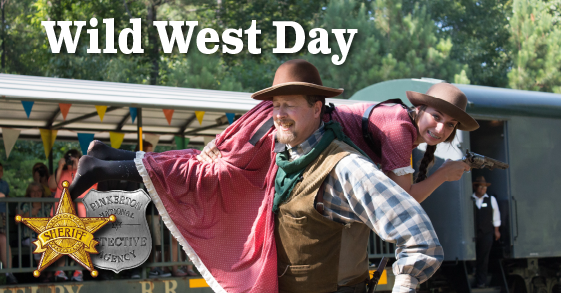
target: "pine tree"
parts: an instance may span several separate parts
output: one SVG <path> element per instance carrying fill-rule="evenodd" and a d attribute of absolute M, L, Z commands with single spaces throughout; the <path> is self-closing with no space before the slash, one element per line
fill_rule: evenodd
<path fill-rule="evenodd" d="M 549 6 L 544 2 L 540 0 L 515 0 L 513 4 L 513 15 L 510 20 L 511 42 L 513 49 L 513 58 L 514 64 L 511 71 L 508 75 L 510 88 L 520 89 L 561 93 L 561 55 L 559 55 L 560 49 L 561 31 Z"/>
<path fill-rule="evenodd" d="M 169 86 L 193 88 L 235 91 L 243 91 L 242 84 L 235 80 L 234 76 L 227 74 L 225 66 L 219 55 L 205 55 L 195 50 L 188 52 L 187 56 L 176 56 L 176 58 L 169 58 L 166 63 L 167 68 L 166 73 L 162 78 L 162 84 Z"/>
<path fill-rule="evenodd" d="M 335 38 L 330 39 L 330 47 L 333 53 L 326 55 L 310 55 L 308 59 L 317 66 L 326 85 L 345 88 L 344 97 L 348 98 L 358 90 L 372 84 L 386 80 L 402 78 L 414 78 L 427 77 L 436 78 L 458 83 L 469 83 L 466 73 L 467 67 L 451 59 L 449 55 L 452 45 L 451 39 L 437 38 L 436 33 L 436 25 L 430 18 L 425 6 L 417 4 L 411 9 L 405 9 L 401 0 L 377 0 L 369 5 L 355 0 L 334 0 L 326 7 L 325 14 L 318 25 L 329 31 L 334 28 L 359 29 L 344 65 L 334 66 L 331 62 L 331 54 L 340 54 Z"/>
<path fill-rule="evenodd" d="M 499 87 L 508 87 L 507 71 L 513 65 L 509 49 L 509 17 L 512 13 L 512 2 L 501 0 L 432 0 L 426 2 L 433 21 L 438 24 L 437 35 L 444 38 L 450 37 L 454 45 L 450 53 L 451 58 L 469 66 L 468 76 L 472 84 Z M 416 1 L 412 0 L 404 0 L 409 1 L 408 5 L 413 6 Z"/>

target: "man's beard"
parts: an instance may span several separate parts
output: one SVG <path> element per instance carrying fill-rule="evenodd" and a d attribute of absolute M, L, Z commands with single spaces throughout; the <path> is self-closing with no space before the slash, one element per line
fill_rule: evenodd
<path fill-rule="evenodd" d="M 294 123 L 294 121 L 290 120 L 291 121 L 275 120 L 275 125 L 277 129 L 277 133 L 276 137 L 278 142 L 284 144 L 289 144 L 294 141 L 296 140 L 297 134 L 293 132 L 283 131 L 279 128 L 282 123 L 290 122 Z"/>
<path fill-rule="evenodd" d="M 295 133 L 289 132 L 279 131 L 281 130 L 277 131 L 277 141 L 283 144 L 290 144 L 291 142 L 295 141 L 296 137 Z"/>

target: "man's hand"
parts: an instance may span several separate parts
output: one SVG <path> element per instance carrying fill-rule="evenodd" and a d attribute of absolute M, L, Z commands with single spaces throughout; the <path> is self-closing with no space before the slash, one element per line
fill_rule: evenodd
<path fill-rule="evenodd" d="M 0 198 L 5 197 L 6 197 L 4 193 L 0 192 Z"/>
<path fill-rule="evenodd" d="M 455 181 L 460 180 L 464 172 L 469 171 L 470 171 L 470 168 L 468 164 L 460 160 L 461 161 L 454 161 L 447 159 L 441 166 L 439 169 L 442 169 L 443 173 L 446 174 L 446 181 Z"/>
<path fill-rule="evenodd" d="M 204 163 L 211 163 L 215 161 L 216 159 L 221 158 L 221 154 L 215 144 L 215 139 L 214 139 L 208 143 L 202 151 L 201 154 L 196 157 L 199 162 Z"/>
<path fill-rule="evenodd" d="M 499 231 L 499 227 L 495 227 L 495 233 L 494 231 L 495 237 L 495 241 L 498 241 L 499 240 L 501 235 Z"/>

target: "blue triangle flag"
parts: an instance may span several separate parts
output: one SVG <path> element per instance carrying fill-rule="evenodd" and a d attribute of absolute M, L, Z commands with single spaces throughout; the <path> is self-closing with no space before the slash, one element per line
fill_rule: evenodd
<path fill-rule="evenodd" d="M 34 104 L 34 101 L 21 101 L 22 104 L 26 113 L 27 117 L 28 118 L 29 118 L 32 108 Z"/>
<path fill-rule="evenodd" d="M 228 120 L 229 124 L 232 124 L 234 121 L 235 117 L 235 113 L 225 113 Z"/>
<path fill-rule="evenodd" d="M 94 134 L 92 133 L 79 133 L 77 134 L 82 153 L 84 156 L 85 154 L 86 156 L 89 145 L 93 140 L 94 138 Z"/>
<path fill-rule="evenodd" d="M 130 114 L 132 121 L 132 123 L 134 123 L 137 116 L 137 108 L 131 107 L 129 107 Z"/>

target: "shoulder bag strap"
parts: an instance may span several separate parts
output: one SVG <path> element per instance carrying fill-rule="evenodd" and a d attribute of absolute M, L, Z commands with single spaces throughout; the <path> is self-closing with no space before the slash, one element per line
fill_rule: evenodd
<path fill-rule="evenodd" d="M 362 118 L 362 134 L 364 139 L 367 143 L 373 152 L 381 159 L 381 147 L 380 143 L 375 143 L 369 131 L 368 125 L 370 116 L 374 109 L 381 105 L 388 104 L 399 104 L 406 109 L 408 107 L 399 99 L 391 99 L 369 106 L 365 111 Z"/>

